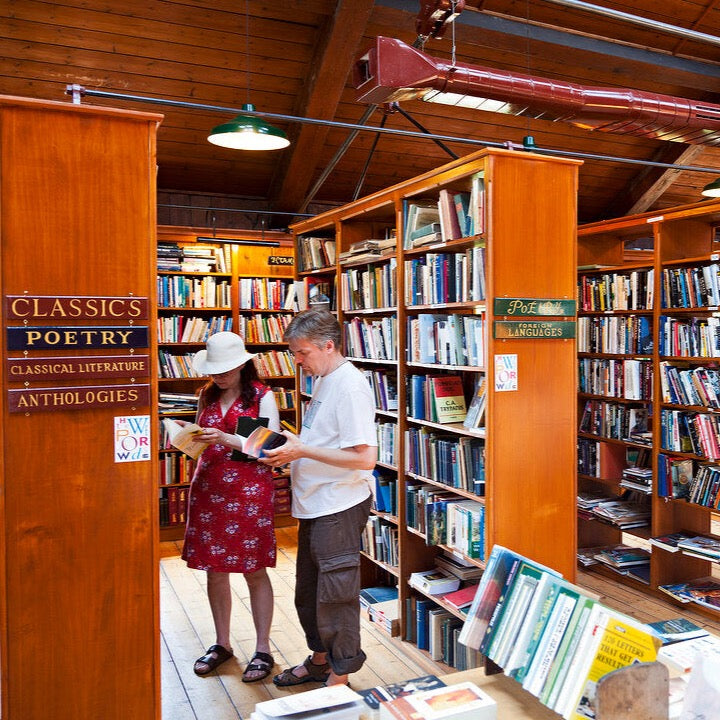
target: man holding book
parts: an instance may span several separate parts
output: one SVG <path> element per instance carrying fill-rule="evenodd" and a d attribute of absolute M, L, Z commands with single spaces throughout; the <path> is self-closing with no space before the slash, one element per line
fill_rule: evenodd
<path fill-rule="evenodd" d="M 326 310 L 311 309 L 298 314 L 287 328 L 284 338 L 303 373 L 316 376 L 311 402 L 305 411 L 300 436 L 287 433 L 288 441 L 279 448 L 266 450 L 265 462 L 276 467 L 291 463 L 292 489 L 292 515 L 299 519 L 295 603 L 311 654 L 304 662 L 274 677 L 275 685 L 286 687 L 313 681 L 330 685 L 346 683 L 348 674 L 360 670 L 366 657 L 360 646 L 360 537 L 368 519 L 372 496 L 372 470 L 377 460 L 377 442 L 374 421 L 374 398 L 368 381 L 341 353 L 341 329 L 335 317 Z"/>

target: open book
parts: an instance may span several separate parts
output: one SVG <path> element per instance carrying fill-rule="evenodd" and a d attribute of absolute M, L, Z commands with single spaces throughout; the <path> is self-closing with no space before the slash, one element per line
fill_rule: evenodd
<path fill-rule="evenodd" d="M 163 418 L 163 424 L 171 444 L 175 447 L 196 460 L 209 444 L 195 440 L 195 436 L 202 432 L 202 428 L 198 425 L 194 423 L 181 426 L 173 420 L 169 418 Z"/>
<path fill-rule="evenodd" d="M 265 456 L 264 450 L 277 448 L 284 444 L 288 440 L 285 436 L 259 424 L 247 437 L 240 436 L 243 441 L 242 451 L 247 455 L 253 458 L 261 458 Z"/>

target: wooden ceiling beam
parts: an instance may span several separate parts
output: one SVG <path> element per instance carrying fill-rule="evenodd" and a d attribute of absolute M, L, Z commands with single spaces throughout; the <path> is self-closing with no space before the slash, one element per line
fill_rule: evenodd
<path fill-rule="evenodd" d="M 340 103 L 347 78 L 346 70 L 352 67 L 374 5 L 374 0 L 338 0 L 335 11 L 329 20 L 327 30 L 320 35 L 326 40 L 318 49 L 311 67 L 306 95 L 299 98 L 295 116 L 332 120 Z M 302 124 L 291 133 L 291 144 L 279 166 L 271 194 L 271 201 L 278 207 L 285 210 L 296 210 L 301 204 L 314 178 L 320 154 L 318 150 L 324 146 L 329 126 Z"/>
<path fill-rule="evenodd" d="M 644 212 L 650 209 L 653 205 L 673 183 L 684 170 L 649 166 L 644 166 L 606 209 L 602 217 L 617 217 Z M 707 149 L 699 145 L 687 145 L 667 142 L 652 157 L 651 162 L 669 163 L 680 166 L 685 165 L 691 165 Z"/>

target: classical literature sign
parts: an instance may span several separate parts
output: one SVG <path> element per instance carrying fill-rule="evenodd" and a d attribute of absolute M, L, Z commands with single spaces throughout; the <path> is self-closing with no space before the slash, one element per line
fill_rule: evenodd
<path fill-rule="evenodd" d="M 294 266 L 294 257 L 290 256 L 268 256 L 268 265 L 273 266 Z"/>
<path fill-rule="evenodd" d="M 114 355 L 73 357 L 69 356 L 6 358 L 7 378 L 12 381 L 22 381 L 68 379 L 138 377 L 147 377 L 149 373 L 149 355 Z"/>
<path fill-rule="evenodd" d="M 8 390 L 8 404 L 10 412 L 51 412 L 75 410 L 83 410 L 93 407 L 136 406 L 146 406 L 150 404 L 150 386 L 146 384 L 129 384 L 123 385 L 41 388 Z"/>
<path fill-rule="evenodd" d="M 6 328 L 7 340 L 7 349 L 19 351 L 57 349 L 63 350 L 148 348 L 149 346 L 147 326 L 64 326 L 60 327 L 38 326 L 15 326 Z"/>
<path fill-rule="evenodd" d="M 114 418 L 114 459 L 116 463 L 150 460 L 150 415 L 140 416 L 122 416 Z"/>
<path fill-rule="evenodd" d="M 574 316 L 576 311 L 576 300 L 544 298 L 509 298 L 494 298 L 494 313 L 497 317 L 501 315 L 508 316 Z"/>
<path fill-rule="evenodd" d="M 499 339 L 567 339 L 576 337 L 576 321 L 535 321 L 503 320 L 494 322 L 494 338 Z"/>
<path fill-rule="evenodd" d="M 148 318 L 149 299 L 145 297 L 46 296 L 22 295 L 9 295 L 5 297 L 6 317 L 11 320 L 54 320 L 58 321 L 81 320 L 139 320 Z"/>

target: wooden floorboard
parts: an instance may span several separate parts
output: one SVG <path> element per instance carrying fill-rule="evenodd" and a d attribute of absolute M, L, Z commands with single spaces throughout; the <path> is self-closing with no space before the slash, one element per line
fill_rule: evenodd
<path fill-rule="evenodd" d="M 292 692 L 302 692 L 317 685 L 309 684 L 286 690 L 279 689 L 270 681 L 242 683 L 242 672 L 254 650 L 254 633 L 246 584 L 240 575 L 232 575 L 233 600 L 232 639 L 235 657 L 209 676 L 201 678 L 192 673 L 193 662 L 214 642 L 214 631 L 205 589 L 205 573 L 188 569 L 179 556 L 180 542 L 161 543 L 160 587 L 161 602 L 162 720 L 247 720 L 256 703 Z M 293 602 L 296 547 L 295 528 L 278 528 L 278 559 L 276 568 L 269 570 L 275 596 L 271 636 L 272 653 L 276 662 L 274 673 L 302 661 L 307 654 L 304 636 L 299 626 Z M 356 689 L 397 682 L 429 672 L 443 673 L 443 668 L 433 663 L 421 653 L 406 653 L 392 640 L 370 623 L 362 621 L 362 643 L 368 658 L 360 672 L 351 675 L 351 683 Z M 704 615 L 647 594 L 641 589 L 624 586 L 591 571 L 579 571 L 577 583 L 598 597 L 603 604 L 627 613 L 644 622 L 683 615 L 720 636 L 720 623 Z"/>

